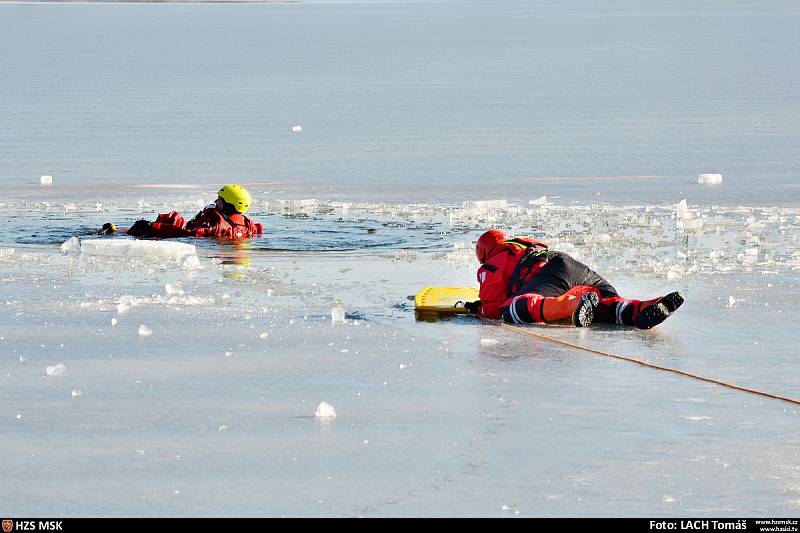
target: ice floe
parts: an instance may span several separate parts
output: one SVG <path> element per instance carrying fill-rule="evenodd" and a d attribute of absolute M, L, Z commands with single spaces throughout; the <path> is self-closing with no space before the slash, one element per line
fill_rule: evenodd
<path fill-rule="evenodd" d="M 80 244 L 80 249 L 82 253 L 90 255 L 124 257 L 145 257 L 178 258 L 196 255 L 196 247 L 191 244 L 173 241 L 149 241 L 130 239 L 83 239 Z"/>

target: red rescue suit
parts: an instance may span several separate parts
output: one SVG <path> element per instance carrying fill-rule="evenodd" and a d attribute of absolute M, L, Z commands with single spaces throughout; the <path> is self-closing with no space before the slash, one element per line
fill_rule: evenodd
<path fill-rule="evenodd" d="M 532 279 L 547 262 L 544 258 L 537 261 L 536 254 L 544 254 L 547 250 L 547 244 L 535 240 L 523 238 L 516 238 L 504 242 L 493 249 L 484 263 L 477 272 L 477 278 L 480 285 L 480 291 L 479 296 L 481 304 L 479 314 L 488 318 L 497 319 L 501 317 L 504 308 L 508 308 L 513 298 L 525 283 Z M 528 265 L 521 264 L 525 258 Z"/>
<path fill-rule="evenodd" d="M 263 226 L 259 223 L 254 223 L 241 213 L 225 214 L 213 204 L 207 207 L 187 223 L 184 218 L 178 212 L 174 211 L 168 214 L 160 214 L 157 219 L 146 228 L 135 229 L 136 225 L 127 232 L 132 235 L 146 237 L 159 238 L 196 237 L 210 237 L 222 239 L 239 239 L 251 237 L 263 233 Z"/>
<path fill-rule="evenodd" d="M 501 243 L 489 252 L 485 262 L 479 269 L 477 275 L 480 286 L 478 314 L 493 319 L 503 318 L 507 322 L 523 324 L 528 323 L 558 321 L 570 317 L 581 301 L 581 296 L 589 292 L 595 292 L 600 299 L 594 313 L 594 320 L 605 323 L 633 325 L 642 329 L 648 329 L 663 321 L 683 303 L 683 298 L 678 291 L 652 300 L 629 300 L 621 297 L 610 283 L 585 265 L 566 254 L 548 249 L 545 243 L 525 238 L 515 238 Z"/>

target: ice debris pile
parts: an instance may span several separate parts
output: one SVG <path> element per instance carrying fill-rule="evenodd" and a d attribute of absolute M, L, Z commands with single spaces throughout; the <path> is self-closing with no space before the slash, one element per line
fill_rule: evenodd
<path fill-rule="evenodd" d="M 604 272 L 617 272 L 648 274 L 675 279 L 690 274 L 741 272 L 775 273 L 789 271 L 800 271 L 800 208 L 691 206 L 686 199 L 672 205 L 645 206 L 572 205 L 566 206 L 543 205 L 533 208 L 510 204 L 491 209 L 481 204 L 481 213 L 477 218 L 474 204 L 464 210 L 451 212 L 449 217 L 473 224 L 472 240 L 454 242 L 447 258 L 452 264 L 474 261 L 474 239 L 486 225 L 501 228 L 513 234 L 530 235 L 546 242 L 553 248 L 572 254 L 589 264 L 602 264 Z"/>
<path fill-rule="evenodd" d="M 401 242 L 422 242 L 425 235 L 425 249 L 438 249 L 449 263 L 461 265 L 474 262 L 474 240 L 486 227 L 499 227 L 513 234 L 531 235 L 590 264 L 603 265 L 603 272 L 619 271 L 677 278 L 690 274 L 737 272 L 775 272 L 800 270 L 800 208 L 693 205 L 689 199 L 670 204 L 639 206 L 616 206 L 600 204 L 559 204 L 559 198 L 543 196 L 514 202 L 501 198 L 448 204 L 359 202 L 326 201 L 315 199 L 272 199 L 260 202 L 252 208 L 261 216 L 358 222 L 363 232 L 364 221 L 370 221 L 370 227 L 384 226 L 386 233 L 402 234 Z M 186 252 L 184 268 L 199 268 L 193 245 L 172 241 L 139 241 L 112 239 L 68 240 L 62 247 L 66 253 L 93 249 L 95 254 L 117 247 L 114 253 L 139 253 L 132 247 L 146 247 L 148 254 L 180 255 Z M 40 202 L 44 211 L 95 210 L 96 205 L 86 206 Z M 411 261 L 415 252 L 405 247 L 396 258 L 403 261 Z M 104 256 L 81 253 L 86 265 Z M 186 209 L 196 208 L 197 199 L 183 201 L 187 206 L 168 206 Z M 709 183 L 720 180 L 721 175 L 708 174 L 702 179 Z M 11 262 L 10 250 L 0 261 Z"/>
<path fill-rule="evenodd" d="M 461 264 L 474 260 L 474 240 L 486 227 L 498 227 L 514 234 L 530 235 L 546 242 L 554 248 L 576 255 L 586 262 L 604 265 L 604 271 L 630 271 L 674 278 L 690 273 L 780 271 L 800 269 L 800 208 L 781 207 L 693 206 L 686 199 L 670 205 L 636 206 L 615 206 L 599 204 L 557 205 L 554 198 L 542 197 L 518 203 L 501 200 L 466 201 L 458 205 L 432 204 L 404 204 L 324 202 L 313 199 L 269 202 L 266 207 L 286 216 L 319 216 L 332 215 L 356 220 L 373 219 L 390 228 L 453 236 L 448 261 Z M 464 235 L 469 240 L 459 240 L 458 235 Z M 712 182 L 720 178 L 707 178 Z"/>

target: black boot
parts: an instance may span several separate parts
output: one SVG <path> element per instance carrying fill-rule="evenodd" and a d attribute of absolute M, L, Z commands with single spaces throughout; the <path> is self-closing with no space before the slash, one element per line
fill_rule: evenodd
<path fill-rule="evenodd" d="M 643 329 L 650 329 L 661 323 L 683 304 L 684 300 L 680 292 L 675 291 L 661 298 L 654 303 L 640 310 L 634 321 L 635 328 Z"/>
<path fill-rule="evenodd" d="M 572 315 L 572 322 L 575 327 L 586 327 L 590 325 L 594 319 L 595 311 L 599 303 L 599 296 L 594 292 L 588 292 L 582 296 L 578 305 Z"/>

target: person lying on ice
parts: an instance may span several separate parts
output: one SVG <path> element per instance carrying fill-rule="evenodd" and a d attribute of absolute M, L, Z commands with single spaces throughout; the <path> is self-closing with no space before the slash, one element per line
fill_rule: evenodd
<path fill-rule="evenodd" d="M 218 197 L 214 203 L 206 207 L 188 222 L 176 211 L 166 214 L 159 214 L 156 220 L 152 223 L 146 220 L 140 220 L 127 230 L 128 234 L 136 237 L 157 238 L 196 237 L 211 237 L 225 239 L 242 239 L 263 233 L 263 224 L 254 223 L 243 214 L 248 211 L 251 201 L 251 197 L 248 191 L 240 185 L 229 184 L 222 187 L 218 192 Z"/>
<path fill-rule="evenodd" d="M 477 274 L 480 287 L 479 300 L 464 304 L 469 313 L 513 323 L 552 322 L 571 319 L 574 326 L 584 327 L 596 322 L 634 326 L 641 329 L 649 329 L 661 323 L 684 302 L 680 292 L 673 292 L 662 297 L 646 301 L 625 299 L 619 295 L 614 287 L 598 274 L 567 254 L 548 249 L 547 244 L 527 238 L 509 238 L 500 230 L 489 230 L 477 240 L 476 255 L 481 264 Z"/>

